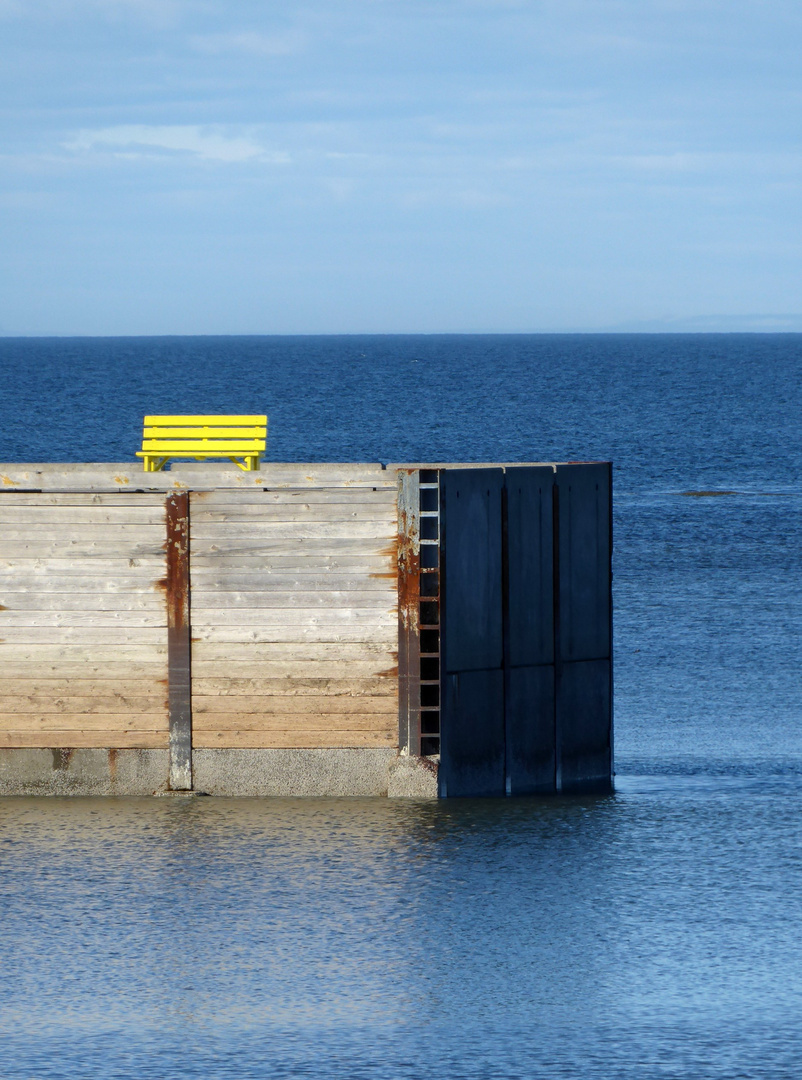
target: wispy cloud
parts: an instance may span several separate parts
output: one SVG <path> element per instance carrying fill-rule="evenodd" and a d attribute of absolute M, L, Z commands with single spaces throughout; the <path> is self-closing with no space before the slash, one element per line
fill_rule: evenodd
<path fill-rule="evenodd" d="M 267 34 L 254 31 L 244 31 L 191 36 L 189 44 L 195 51 L 211 55 L 241 53 L 267 57 L 273 57 L 291 55 L 301 51 L 304 45 L 304 38 L 302 34 L 292 31 L 281 34 Z"/>
<path fill-rule="evenodd" d="M 191 0 L 0 0 L 0 18 L 10 18 L 30 20 L 40 23 L 68 21 L 97 17 L 115 21 L 121 16 L 131 16 L 152 25 L 161 27 L 174 24 L 189 7 Z"/>
<path fill-rule="evenodd" d="M 97 129 L 80 131 L 73 139 L 65 143 L 65 148 L 74 152 L 111 152 L 118 156 L 133 157 L 176 155 L 193 157 L 199 160 L 232 163 L 261 162 L 272 164 L 286 164 L 290 160 L 287 152 L 270 150 L 252 136 L 231 134 L 230 130 L 215 126 L 183 125 L 122 125 Z"/>

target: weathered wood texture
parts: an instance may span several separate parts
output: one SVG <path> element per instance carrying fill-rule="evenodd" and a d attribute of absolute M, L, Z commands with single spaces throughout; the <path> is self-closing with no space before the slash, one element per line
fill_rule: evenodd
<path fill-rule="evenodd" d="M 347 490 L 363 488 L 386 487 L 396 490 L 396 472 L 383 469 L 380 464 L 276 463 L 263 462 L 260 470 L 246 473 L 231 463 L 173 463 L 167 472 L 145 473 L 141 463 L 119 463 L 78 463 L 72 464 L 0 463 L 0 491 L 35 492 L 118 492 L 233 489 L 239 491 L 270 489 L 336 488 Z"/>
<path fill-rule="evenodd" d="M 165 511 L 163 494 L 6 494 L 14 484 L 6 484 L 0 498 L 0 747 L 163 747 L 167 745 L 167 624 L 165 604 Z"/>
<path fill-rule="evenodd" d="M 398 744 L 396 557 L 397 520 L 395 476 L 383 474 L 375 487 L 328 488 L 300 487 L 281 490 L 192 492 L 190 560 L 192 607 L 193 745 L 197 747 L 392 747 Z"/>

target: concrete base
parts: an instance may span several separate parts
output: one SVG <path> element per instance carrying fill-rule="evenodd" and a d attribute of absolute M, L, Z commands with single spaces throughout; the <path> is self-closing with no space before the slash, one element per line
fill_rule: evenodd
<path fill-rule="evenodd" d="M 389 797 L 438 798 L 438 764 L 429 759 L 406 756 L 399 756 L 390 764 L 387 793 Z"/>
<path fill-rule="evenodd" d="M 391 749 L 194 749 L 193 754 L 193 776 L 195 789 L 211 795 L 244 796 L 386 796 L 388 792 L 388 769 L 397 752 Z"/>
<path fill-rule="evenodd" d="M 427 760 L 400 756 L 392 749 L 197 749 L 193 751 L 194 792 L 170 793 L 168 750 L 159 749 L 47 749 L 15 748 L 0 750 L 0 796 L 64 796 L 131 796 L 208 794 L 218 796 L 380 796 L 426 798 L 437 798 L 437 765 Z"/>
<path fill-rule="evenodd" d="M 147 796 L 168 790 L 169 766 L 167 749 L 71 749 L 0 748 L 0 795 L 54 795 Z"/>

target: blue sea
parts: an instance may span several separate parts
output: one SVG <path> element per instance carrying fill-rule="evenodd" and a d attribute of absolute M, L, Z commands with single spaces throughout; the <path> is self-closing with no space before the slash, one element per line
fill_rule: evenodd
<path fill-rule="evenodd" d="M 268 412 L 268 459 L 280 461 L 513 461 L 613 459 L 615 518 L 615 793 L 605 797 L 414 802 L 383 800 L 0 799 L 0 1076 L 5 1080 L 306 1077 L 365 1080 L 576 1078 L 580 1080 L 772 1080 L 802 1074 L 802 335 L 586 335 L 0 339 L 0 461 L 133 461 L 145 412 Z"/>

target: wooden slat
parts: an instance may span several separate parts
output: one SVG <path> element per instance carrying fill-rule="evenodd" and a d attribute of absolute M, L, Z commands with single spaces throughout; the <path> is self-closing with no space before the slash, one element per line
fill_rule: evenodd
<path fill-rule="evenodd" d="M 395 716 L 397 711 L 397 700 L 393 697 L 372 696 L 369 700 L 347 696 L 334 696 L 301 697 L 293 695 L 275 696 L 201 696 L 192 694 L 193 723 L 201 723 L 200 717 L 232 716 L 256 716 L 255 722 L 269 726 L 274 716 L 297 716 L 312 718 L 323 725 L 323 718 L 331 716 L 335 723 L 346 722 L 341 719 L 344 715 L 350 723 L 356 713 L 365 712 L 374 717 Z M 209 719 L 202 722 L 211 725 L 217 721 Z M 0 698 L 0 713 L 4 698 Z M 36 711 L 31 708 L 24 711 Z"/>
<path fill-rule="evenodd" d="M 85 491 L 51 492 L 44 491 L 32 492 L 0 490 L 0 509 L 25 507 L 44 508 L 92 508 L 96 511 L 100 508 L 122 508 L 139 511 L 146 506 L 152 514 L 164 516 L 164 493 L 110 492 L 93 492 Z"/>
<path fill-rule="evenodd" d="M 91 525 L 104 527 L 133 526 L 164 529 L 164 511 L 152 506 L 141 506 L 137 505 L 106 507 L 85 506 L 81 507 L 14 505 L 14 500 L 0 498 L 0 535 L 7 536 L 9 527 L 42 529 L 54 525 L 65 528 L 71 533 L 71 526 Z"/>
<path fill-rule="evenodd" d="M 115 593 L 88 589 L 84 593 L 66 592 L 51 592 L 51 582 L 46 582 L 47 592 L 40 589 L 12 592 L 8 591 L 0 579 L 0 626 L 9 613 L 40 612 L 76 613 L 81 612 L 105 613 L 150 612 L 159 618 L 152 625 L 166 625 L 165 605 L 163 592 L 150 589 Z M 73 579 L 72 588 L 77 587 Z"/>
<path fill-rule="evenodd" d="M 41 698 L 47 701 L 59 701 L 68 697 L 93 700 L 111 697 L 123 699 L 143 698 L 154 699 L 160 702 L 166 700 L 166 685 L 158 677 L 148 678 L 154 673 L 148 673 L 144 677 L 110 678 L 85 677 L 71 678 L 66 674 L 59 677 L 39 676 L 37 671 L 32 670 L 25 677 L 15 673 L 8 677 L 4 668 L 3 678 L 0 682 L 0 696 L 7 697 Z"/>
<path fill-rule="evenodd" d="M 317 560 L 328 560 L 340 557 L 354 558 L 359 556 L 395 558 L 396 540 L 391 543 L 382 539 L 347 536 L 336 537 L 304 538 L 294 537 L 246 540 L 241 541 L 234 535 L 216 540 L 209 540 L 193 537 L 193 566 L 197 558 L 210 557 L 257 557 L 293 556 L 297 558 L 305 555 Z M 0 546 L 0 558 L 4 549 Z"/>
<path fill-rule="evenodd" d="M 129 644 L 118 644 L 105 642 L 18 642 L 16 633 L 13 642 L 0 640 L 0 669 L 5 673 L 8 665 L 17 662 L 31 662 L 43 665 L 65 662 L 73 664 L 81 663 L 110 664 L 133 663 L 160 666 L 166 675 L 166 646 L 143 643 Z"/>
<path fill-rule="evenodd" d="M 267 415 L 261 414 L 249 414 L 245 415 L 233 414 L 200 415 L 151 414 L 144 416 L 143 427 L 181 426 L 180 427 L 215 424 L 236 425 L 242 424 L 257 425 L 264 428 L 268 421 Z"/>
<path fill-rule="evenodd" d="M 193 693 L 198 698 L 215 696 L 236 698 L 254 696 L 261 700 L 267 697 L 279 697 L 294 696 L 298 697 L 341 696 L 350 699 L 360 699 L 378 697 L 397 697 L 397 687 L 393 681 L 378 676 L 357 678 L 337 678 L 338 671 L 330 671 L 330 677 L 303 677 L 301 666 L 297 665 L 294 673 L 281 677 L 239 677 L 235 675 L 227 677 L 207 677 L 199 676 L 193 679 Z"/>
<path fill-rule="evenodd" d="M 397 722 L 392 730 L 381 731 L 365 730 L 318 731 L 296 732 L 231 730 L 210 732 L 198 731 L 194 737 L 194 747 L 199 748 L 287 748 L 291 749 L 318 748 L 345 748 L 380 747 L 393 748 L 397 746 Z"/>
<path fill-rule="evenodd" d="M 5 524 L 0 527 L 0 544 L 4 550 L 13 546 L 15 542 L 41 542 L 43 534 L 48 540 L 54 531 L 59 543 L 74 546 L 98 541 L 108 544 L 113 544 L 118 554 L 121 550 L 127 550 L 133 544 L 160 544 L 164 542 L 164 525 L 142 524 L 109 524 L 102 521 L 97 522 L 64 524 L 55 522 L 53 530 L 47 529 L 46 524 L 29 523 L 25 524 Z"/>
<path fill-rule="evenodd" d="M 84 630 L 99 630 L 109 628 L 122 628 L 139 631 L 146 629 L 166 628 L 166 615 L 164 609 L 151 612 L 139 611 L 97 610 L 93 611 L 79 610 L 62 610 L 16 610 L 8 609 L 0 611 L 0 638 L 13 633 L 15 642 L 25 640 L 24 636 L 18 635 L 18 629 L 47 628 L 73 629 L 78 633 Z M 140 632 L 126 636 L 140 638 Z"/>
<path fill-rule="evenodd" d="M 52 728 L 40 731 L 16 730 L 0 730 L 0 748 L 47 748 L 62 747 L 74 749 L 85 748 L 121 749 L 128 748 L 167 748 L 168 734 L 166 727 L 162 730 L 134 730 L 115 725 L 106 729 L 87 730 L 68 728 Z"/>
<path fill-rule="evenodd" d="M 278 539 L 289 539 L 296 543 L 316 539 L 337 545 L 343 543 L 349 546 L 356 540 L 375 540 L 374 549 L 385 547 L 396 538 L 395 521 L 357 520 L 337 520 L 315 521 L 300 515 L 297 521 L 276 521 L 272 519 L 245 521 L 233 524 L 229 522 L 209 522 L 192 525 L 192 544 L 201 550 L 211 542 L 221 545 L 230 545 L 238 549 L 250 541 L 267 542 Z"/>
<path fill-rule="evenodd" d="M 384 663 L 387 659 L 395 657 L 395 651 L 382 642 L 363 641 L 333 643 L 300 641 L 283 643 L 259 644 L 255 642 L 226 644 L 213 642 L 193 641 L 193 666 L 200 661 L 246 661 L 250 663 L 267 662 L 276 663 L 281 662 L 304 663 L 311 661 L 324 661 L 349 664 L 361 661 Z"/>
<path fill-rule="evenodd" d="M 308 626 L 247 629 L 214 626 L 208 627 L 193 626 L 193 642 L 204 641 L 223 643 L 275 643 L 300 644 L 305 642 L 344 643 L 362 642 L 365 637 L 365 631 L 363 626 L 345 623 L 340 626 Z M 378 643 L 383 642 L 388 645 L 397 641 L 397 629 L 393 626 L 388 630 L 381 627 L 372 628 L 371 633 L 372 639 Z M 25 634 L 36 634 L 35 630 L 25 629 Z"/>
<path fill-rule="evenodd" d="M 193 553 L 192 566 L 193 582 L 206 575 L 213 578 L 216 574 L 225 571 L 243 574 L 254 570 L 265 574 L 276 573 L 319 574 L 335 572 L 383 576 L 388 575 L 395 576 L 395 551 L 372 552 L 353 554 L 338 551 L 334 556 L 324 551 L 312 555 L 307 549 L 303 552 L 291 552 L 286 548 L 283 554 L 260 555 L 222 555 L 212 552 L 204 555 Z"/>
<path fill-rule="evenodd" d="M 196 658 L 197 650 L 210 647 L 205 643 L 193 646 L 193 684 L 218 679 L 234 683 L 245 679 L 266 680 L 292 680 L 301 684 L 307 679 L 333 679 L 343 672 L 343 662 L 335 660 L 316 660 L 304 659 L 296 661 L 260 659 L 250 661 L 246 659 L 224 660 L 205 660 Z M 373 660 L 349 660 L 347 671 L 354 678 L 380 679 L 395 690 L 397 683 L 397 667 L 394 655 L 388 652 Z M 238 646 L 228 645 L 232 650 Z M 257 650 L 263 646 L 252 646 Z"/>
<path fill-rule="evenodd" d="M 298 592 L 291 590 L 266 588 L 258 591 L 239 593 L 212 593 L 193 590 L 193 597 L 196 607 L 196 621 L 208 621 L 222 617 L 233 618 L 232 612 L 302 609 L 311 610 L 339 609 L 347 611 L 387 613 L 395 611 L 395 595 L 388 590 L 360 591 L 312 591 Z"/>
<path fill-rule="evenodd" d="M 308 714 L 290 716 L 277 713 L 273 716 L 260 717 L 244 713 L 232 713 L 228 715 L 220 713 L 212 715 L 200 715 L 193 725 L 193 735 L 224 735 L 228 732 L 248 732 L 259 737 L 270 738 L 279 733 L 290 739 L 314 734 L 325 747 L 326 740 L 344 731 L 353 732 L 361 731 L 365 734 L 391 735 L 397 739 L 398 729 L 398 715 L 390 713 L 381 716 L 371 713 L 353 713 L 349 716 L 325 716 L 318 718 Z"/>
<path fill-rule="evenodd" d="M 10 627 L 6 634 L 0 631 L 0 658 L 6 649 L 36 643 L 56 645 L 97 646 L 132 646 L 132 640 L 137 647 L 151 649 L 164 647 L 166 640 L 165 628 L 157 627 L 141 627 L 135 628 L 115 626 L 96 626 L 64 627 L 14 627 L 12 640 L 6 635 L 12 633 Z M 102 656 L 106 649 L 95 649 L 95 656 Z"/>
<path fill-rule="evenodd" d="M 216 456 L 223 455 L 238 455 L 260 453 L 266 449 L 266 441 L 262 439 L 239 440 L 195 439 L 182 440 L 144 439 L 141 452 L 137 452 L 137 456 L 141 456 L 143 452 L 153 455 L 165 454 L 190 456 L 208 454 Z"/>
<path fill-rule="evenodd" d="M 371 487 L 311 487 L 246 490 L 229 489 L 214 491 L 191 491 L 192 514 L 230 511 L 244 513 L 259 512 L 265 507 L 292 508 L 299 505 L 307 507 L 312 511 L 329 506 L 338 506 L 369 508 L 393 508 L 395 487 L 384 482 L 383 486 Z M 262 469 L 271 467 L 263 464 Z"/>
<path fill-rule="evenodd" d="M 179 440 L 183 439 L 202 440 L 213 439 L 244 440 L 265 440 L 265 433 L 264 426 L 245 426 L 241 425 L 221 426 L 197 426 L 188 425 L 183 427 L 175 426 L 148 426 L 143 429 L 143 440 Z"/>
<path fill-rule="evenodd" d="M 395 527 L 395 516 L 385 512 L 385 507 L 379 508 L 366 504 L 349 505 L 345 503 L 334 504 L 278 506 L 248 504 L 244 507 L 197 510 L 193 516 L 192 523 L 193 533 L 201 527 L 209 531 L 209 526 L 226 526 L 237 530 L 265 525 L 283 525 L 312 523 L 327 524 L 360 522 L 381 525 L 389 536 L 393 535 Z"/>
<path fill-rule="evenodd" d="M 119 709 L 96 714 L 81 712 L 70 713 L 66 712 L 52 713 L 40 711 L 24 715 L 17 712 L 0 711 L 0 731 L 18 730 L 25 731 L 40 731 L 51 728 L 80 731 L 111 730 L 117 727 L 129 731 L 146 730 L 159 731 L 167 729 L 167 708 L 139 713 Z"/>
<path fill-rule="evenodd" d="M 99 661 L 91 655 L 76 659 L 45 659 L 45 652 L 51 646 L 26 646 L 29 655 L 33 654 L 37 659 L 9 659 L 9 647 L 0 644 L 0 661 L 4 683 L 17 680 L 34 681 L 40 679 L 68 680 L 70 684 L 78 685 L 85 681 L 98 680 L 98 684 L 117 681 L 138 680 L 146 688 L 154 687 L 153 694 L 157 692 L 155 687 L 166 686 L 166 657 L 151 662 L 131 661 Z"/>
<path fill-rule="evenodd" d="M 95 694 L 89 697 L 72 694 L 64 694 L 40 692 L 33 694 L 19 693 L 13 696 L 7 693 L 8 688 L 3 683 L 0 687 L 0 714 L 34 714 L 38 716 L 75 715 L 86 715 L 101 714 L 105 716 L 115 714 L 151 714 L 166 717 L 166 693 L 162 687 L 161 700 L 149 695 L 125 695 L 118 693 Z"/>
<path fill-rule="evenodd" d="M 230 625 L 257 629 L 275 626 L 289 626 L 363 624 L 368 634 L 372 628 L 394 628 L 393 623 L 397 609 L 388 605 L 386 596 L 379 594 L 378 600 L 358 607 L 354 604 L 346 606 L 337 602 L 327 606 L 325 596 L 321 596 L 322 604 L 313 606 L 242 607 L 231 610 L 220 607 L 206 607 L 197 602 L 193 607 L 192 623 L 194 632 L 205 626 L 225 627 Z M 5 616 L 17 614 L 12 612 L 0 612 L 0 626 Z M 77 619 L 85 613 L 77 613 L 73 615 Z M 305 599 L 312 594 L 302 594 Z"/>
<path fill-rule="evenodd" d="M 252 607 L 251 599 L 263 598 L 268 606 L 277 606 L 271 602 L 274 596 L 290 595 L 296 597 L 300 594 L 316 597 L 318 593 L 365 596 L 385 595 L 394 601 L 396 592 L 391 574 L 368 574 L 358 575 L 333 571 L 323 574 L 284 573 L 280 571 L 243 574 L 228 571 L 215 574 L 207 567 L 202 573 L 193 576 L 193 596 L 210 604 L 225 606 L 231 603 L 242 603 Z M 5 586 L 0 577 L 0 594 Z M 310 598 L 309 604 L 315 604 L 316 600 Z"/>
<path fill-rule="evenodd" d="M 123 577 L 116 579 L 103 575 L 74 572 L 69 575 L 48 575 L 43 571 L 22 570 L 17 573 L 0 572 L 0 601 L 7 603 L 3 598 L 18 593 L 24 596 L 59 597 L 53 600 L 53 606 L 62 605 L 63 596 L 65 605 L 78 604 L 79 596 L 77 589 L 84 589 L 85 607 L 89 608 L 96 603 L 102 611 L 105 605 L 118 606 L 123 610 L 127 604 L 134 608 L 140 603 L 142 607 L 149 608 L 153 605 L 164 605 L 164 585 L 162 579 L 154 579 L 152 569 L 148 568 L 136 575 L 133 569 Z M 10 607 L 19 606 L 16 601 Z M 95 569 L 94 563 L 89 569 Z"/>
<path fill-rule="evenodd" d="M 341 488 L 346 489 L 384 487 L 396 489 L 395 472 L 383 470 L 380 464 L 360 463 L 262 463 L 260 471 L 246 472 L 228 463 L 174 464 L 169 471 L 145 474 L 141 464 L 129 461 L 122 463 L 63 464 L 59 463 L 0 463 L 0 498 L 18 491 L 75 492 L 79 493 L 128 491 L 139 494 L 144 488 L 145 494 L 190 488 L 197 490 L 227 489 L 238 490 L 309 488 Z"/>
<path fill-rule="evenodd" d="M 28 559 L 61 559 L 72 560 L 78 557 L 88 558 L 95 556 L 102 559 L 119 558 L 121 551 L 121 542 L 110 539 L 107 531 L 104 539 L 94 540 L 85 536 L 79 540 L 66 539 L 52 540 L 6 540 L 0 533 L 0 564 L 7 560 Z M 129 539 L 123 547 L 125 556 L 130 559 L 163 558 L 162 543 L 155 538 L 138 540 Z"/>
<path fill-rule="evenodd" d="M 0 579 L 14 581 L 20 576 L 33 576 L 37 579 L 67 577 L 77 575 L 84 577 L 89 571 L 95 579 L 104 581 L 111 587 L 124 582 L 132 582 L 138 588 L 145 579 L 152 582 L 163 577 L 165 566 L 164 552 L 160 550 L 152 556 L 131 558 L 127 556 L 106 559 L 94 556 L 83 558 L 70 557 L 67 552 L 62 558 L 33 558 L 17 557 L 13 561 L 0 556 Z"/>

